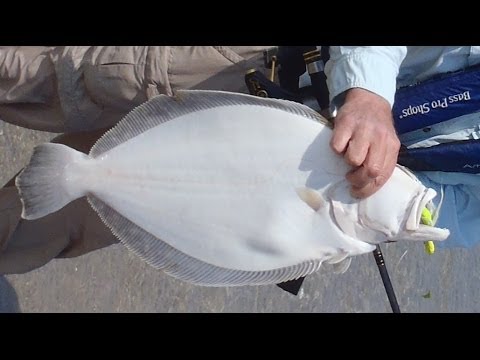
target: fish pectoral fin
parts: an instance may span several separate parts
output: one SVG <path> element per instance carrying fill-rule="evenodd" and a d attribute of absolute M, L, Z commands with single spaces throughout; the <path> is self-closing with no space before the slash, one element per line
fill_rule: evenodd
<path fill-rule="evenodd" d="M 348 252 L 344 250 L 340 249 L 339 253 L 328 260 L 325 262 L 333 267 L 333 272 L 337 274 L 342 274 L 346 272 L 350 266 L 352 258 L 350 257 Z"/>
<path fill-rule="evenodd" d="M 352 258 L 350 257 L 348 257 L 343 260 L 337 263 L 332 264 L 333 268 L 333 272 L 337 274 L 342 274 L 346 272 L 350 266 L 351 264 Z"/>
<path fill-rule="evenodd" d="M 302 201 L 303 201 L 311 208 L 316 212 L 317 211 L 326 203 L 324 199 L 321 194 L 313 189 L 305 187 L 300 187 L 295 190 Z"/>

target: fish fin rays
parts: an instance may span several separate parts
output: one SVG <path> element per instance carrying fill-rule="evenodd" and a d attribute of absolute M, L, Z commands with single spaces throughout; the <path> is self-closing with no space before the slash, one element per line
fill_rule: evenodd
<path fill-rule="evenodd" d="M 105 224 L 120 241 L 130 250 L 152 266 L 163 271 L 176 278 L 199 285 L 208 286 L 231 286 L 275 284 L 296 279 L 310 274 L 318 270 L 322 264 L 321 260 L 306 261 L 296 265 L 267 271 L 249 271 L 228 269 L 212 265 L 192 257 L 176 249 L 133 223 L 94 195 L 90 194 L 87 199 Z"/>
<path fill-rule="evenodd" d="M 153 98 L 135 108 L 122 119 L 115 127 L 108 131 L 95 143 L 90 152 L 90 157 L 96 157 L 129 140 L 161 124 L 187 114 L 194 112 L 222 106 L 245 105 L 253 105 L 270 107 L 306 117 L 311 119 L 328 125 L 328 121 L 312 109 L 302 104 L 285 100 L 263 98 L 245 94 L 221 91 L 201 90 L 180 90 L 174 96 L 160 95 Z"/>
<path fill-rule="evenodd" d="M 80 163 L 88 159 L 87 155 L 61 144 L 51 143 L 47 143 L 36 146 L 34 152 L 28 164 L 17 177 L 15 182 L 22 204 L 22 218 L 29 220 L 34 220 L 45 216 L 61 209 L 72 201 L 84 195 L 84 190 L 79 182 L 76 183 L 77 192 L 68 190 L 67 182 L 68 174 L 79 172 L 71 169 L 71 164 Z M 75 182 L 72 178 L 69 182 Z"/>

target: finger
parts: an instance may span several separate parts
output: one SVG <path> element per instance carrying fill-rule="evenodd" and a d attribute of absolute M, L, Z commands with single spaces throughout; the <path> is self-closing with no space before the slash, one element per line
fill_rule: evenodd
<path fill-rule="evenodd" d="M 395 142 L 396 143 L 392 143 L 387 146 L 387 151 L 383 168 L 383 172 L 384 176 L 383 179 L 381 179 L 377 180 L 377 183 L 381 186 L 389 179 L 393 172 L 396 166 L 398 158 L 398 154 L 400 146 L 399 143 Z"/>
<path fill-rule="evenodd" d="M 352 186 L 351 191 L 352 198 L 353 197 L 358 198 L 360 199 L 365 198 L 371 195 L 372 195 L 378 190 L 375 185 L 375 179 L 371 180 L 366 186 L 360 188 L 358 187 Z"/>
<path fill-rule="evenodd" d="M 355 167 L 361 166 L 364 162 L 367 156 L 369 147 L 370 147 L 370 143 L 369 139 L 360 132 L 355 134 L 353 138 L 349 141 L 347 149 L 344 155 L 344 158 L 347 163 Z"/>
<path fill-rule="evenodd" d="M 385 139 L 380 137 L 375 141 L 371 142 L 368 151 L 368 153 L 363 164 L 366 174 L 369 178 L 374 179 L 382 173 L 383 169 L 386 164 L 385 160 L 388 152 Z"/>
<path fill-rule="evenodd" d="M 343 121 L 337 117 L 333 131 L 332 137 L 330 143 L 331 148 L 337 153 L 341 154 L 345 151 L 352 136 L 353 132 L 353 128 L 347 119 Z"/>
<path fill-rule="evenodd" d="M 388 180 L 391 176 L 395 168 L 397 160 L 398 155 L 398 151 L 395 151 L 395 145 L 393 145 L 387 153 L 383 166 L 383 170 L 381 171 L 380 175 L 371 181 L 366 183 L 364 186 L 352 186 L 351 191 L 352 196 L 359 198 L 364 198 L 372 195 L 380 189 Z"/>
<path fill-rule="evenodd" d="M 353 169 L 346 174 L 346 178 L 349 183 L 354 187 L 359 188 L 359 189 L 364 187 L 369 183 L 375 180 L 374 179 L 374 178 L 369 177 L 367 169 L 363 166 L 361 166 L 354 169 Z"/>
<path fill-rule="evenodd" d="M 365 184 L 365 185 L 360 187 L 356 186 L 352 186 L 351 191 L 352 196 L 358 198 L 365 198 L 372 195 L 380 189 L 387 180 L 388 178 L 384 175 L 382 174 L 373 179 L 370 178 L 370 181 Z"/>

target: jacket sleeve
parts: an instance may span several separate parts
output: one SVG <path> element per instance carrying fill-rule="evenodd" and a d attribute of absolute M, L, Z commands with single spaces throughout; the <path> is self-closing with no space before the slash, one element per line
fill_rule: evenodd
<path fill-rule="evenodd" d="M 341 94 L 347 90 L 353 88 L 362 88 L 375 93 L 383 97 L 393 106 L 396 84 L 396 78 L 398 74 L 400 66 L 407 53 L 407 46 L 330 46 L 330 60 L 326 63 L 325 70 L 330 95 L 330 99 L 334 105 L 339 106 L 342 100 Z"/>

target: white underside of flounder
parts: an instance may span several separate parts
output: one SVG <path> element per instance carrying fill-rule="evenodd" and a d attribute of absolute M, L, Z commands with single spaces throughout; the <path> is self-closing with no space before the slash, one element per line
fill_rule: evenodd
<path fill-rule="evenodd" d="M 301 116 L 274 109 L 251 106 L 229 106 L 216 111 L 206 110 L 182 116 L 135 137 L 100 156 L 91 165 L 93 170 L 84 181 L 92 193 L 129 220 L 180 251 L 216 266 L 240 270 L 259 271 L 294 265 L 307 260 L 329 258 L 340 247 L 346 249 L 353 246 L 331 231 L 336 231 L 329 216 L 321 219 L 298 195 L 295 189 L 306 186 L 321 191 L 333 182 L 342 181 L 347 170 L 341 158 L 333 155 L 327 145 L 331 130 L 324 125 Z"/>
<path fill-rule="evenodd" d="M 449 233 L 436 228 L 424 229 L 418 226 L 421 209 L 435 196 L 405 171 L 396 168 L 391 180 L 378 192 L 366 200 L 353 199 L 349 194 L 345 176 L 349 168 L 341 157 L 330 149 L 331 130 L 324 119 L 305 105 L 273 99 L 262 99 L 247 95 L 209 91 L 183 91 L 175 97 L 159 96 L 136 108 L 96 143 L 88 156 L 58 144 L 46 144 L 38 147 L 29 165 L 17 180 L 26 218 L 35 219 L 57 210 L 74 199 L 85 195 L 104 222 L 123 244 L 149 263 L 176 277 L 198 284 L 215 286 L 268 284 L 291 280 L 315 272 L 323 262 L 338 263 L 346 258 L 374 250 L 373 244 L 402 237 L 417 240 L 428 238 L 443 240 Z M 346 266 L 338 266 L 338 270 L 345 270 Z"/>

